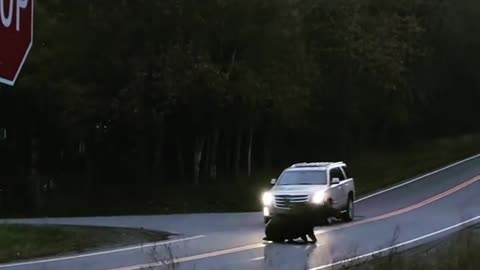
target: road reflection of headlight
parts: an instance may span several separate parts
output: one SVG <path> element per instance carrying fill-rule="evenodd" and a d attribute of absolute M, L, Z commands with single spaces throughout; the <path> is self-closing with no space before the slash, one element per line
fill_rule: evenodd
<path fill-rule="evenodd" d="M 263 210 L 263 214 L 265 217 L 269 217 L 270 216 L 270 212 L 268 207 L 264 207 Z"/>
<path fill-rule="evenodd" d="M 317 192 L 313 195 L 312 199 L 312 203 L 316 204 L 320 204 L 323 203 L 325 195 L 325 193 L 320 191 L 321 192 Z"/>
<path fill-rule="evenodd" d="M 262 201 L 265 206 L 270 206 L 273 202 L 273 195 L 269 192 L 265 192 L 262 197 Z"/>

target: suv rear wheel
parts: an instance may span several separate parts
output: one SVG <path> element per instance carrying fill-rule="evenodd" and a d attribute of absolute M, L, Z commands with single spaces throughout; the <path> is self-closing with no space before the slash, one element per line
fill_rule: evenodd
<path fill-rule="evenodd" d="M 346 209 L 342 216 L 342 219 L 347 222 L 349 222 L 353 220 L 354 216 L 354 207 L 353 196 L 349 195 L 347 204 L 347 208 Z"/>

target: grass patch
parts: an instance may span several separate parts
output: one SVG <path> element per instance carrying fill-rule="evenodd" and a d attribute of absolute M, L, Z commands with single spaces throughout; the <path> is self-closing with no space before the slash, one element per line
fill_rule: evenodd
<path fill-rule="evenodd" d="M 362 195 L 386 187 L 413 176 L 428 172 L 458 160 L 480 153 L 480 135 L 467 135 L 456 138 L 435 140 L 430 142 L 413 145 L 405 149 L 399 149 L 386 152 L 365 153 L 354 159 L 348 162 L 351 169 L 351 172 L 356 179 L 356 184 L 357 194 Z"/>
<path fill-rule="evenodd" d="M 386 269 L 393 270 L 451 270 L 455 269 L 468 270 L 474 270 L 479 269 L 480 263 L 480 256 L 478 256 L 478 250 L 480 250 L 480 225 L 466 229 L 461 232 L 434 242 L 417 247 L 400 253 L 396 253 L 354 266 L 346 267 L 343 269 L 356 270 L 382 270 Z"/>
<path fill-rule="evenodd" d="M 81 252 L 103 248 L 107 248 L 128 245 L 138 244 L 163 240 L 169 237 L 167 233 L 142 230 L 117 228 L 95 227 L 43 225 L 28 225 L 2 224 L 0 227 L 0 263 L 26 259 L 57 255 L 62 255 Z"/>

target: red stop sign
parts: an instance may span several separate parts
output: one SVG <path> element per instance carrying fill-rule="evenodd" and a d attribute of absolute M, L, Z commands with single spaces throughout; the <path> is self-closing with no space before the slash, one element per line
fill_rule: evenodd
<path fill-rule="evenodd" d="M 13 86 L 32 46 L 33 28 L 33 20 L 34 0 L 0 0 L 0 83 L 4 83 Z"/>

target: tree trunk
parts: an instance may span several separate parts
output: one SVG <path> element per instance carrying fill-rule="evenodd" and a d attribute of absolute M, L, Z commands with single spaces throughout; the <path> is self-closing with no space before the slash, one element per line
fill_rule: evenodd
<path fill-rule="evenodd" d="M 93 187 L 94 180 L 95 176 L 95 170 L 94 166 L 95 166 L 93 151 L 93 145 L 89 145 L 87 149 L 86 150 L 84 157 L 85 161 L 85 173 L 86 175 L 84 185 L 84 190 L 86 194 L 90 194 Z"/>
<path fill-rule="evenodd" d="M 215 181 L 217 177 L 217 160 L 216 162 L 217 156 L 217 152 L 219 136 L 219 132 L 217 128 L 215 128 L 213 134 L 211 145 L 211 149 L 210 168 L 209 175 L 211 179 Z"/>
<path fill-rule="evenodd" d="M 203 160 L 203 172 L 208 175 L 210 163 L 211 145 L 211 136 L 209 136 L 206 138 L 205 145 L 205 152 Z"/>
<path fill-rule="evenodd" d="M 201 136 L 195 138 L 194 148 L 193 159 L 193 180 L 195 185 L 198 185 L 200 182 L 200 164 L 202 159 L 202 155 L 205 142 L 205 137 Z"/>
<path fill-rule="evenodd" d="M 340 125 L 339 130 L 340 153 L 341 155 L 340 159 L 347 159 L 349 155 L 349 147 L 351 143 L 349 138 L 350 136 L 350 118 L 348 112 L 351 108 L 347 105 L 347 100 L 349 100 L 351 91 L 355 86 L 354 84 L 353 63 L 346 59 L 347 71 L 345 75 L 344 86 L 340 88 L 338 99 L 339 103 L 338 121 Z M 357 19 L 353 18 L 352 23 Z"/>
<path fill-rule="evenodd" d="M 146 126 L 142 130 L 142 134 L 137 137 L 137 141 L 139 152 L 138 151 L 137 164 L 140 178 L 151 182 L 152 176 L 152 145 L 153 147 L 152 141 L 152 137 L 148 132 Z"/>
<path fill-rule="evenodd" d="M 44 200 L 42 192 L 42 186 L 40 176 L 38 170 L 38 140 L 37 136 L 33 132 L 30 139 L 30 158 L 29 181 L 30 189 L 31 191 L 32 201 L 34 205 L 34 210 L 36 214 L 40 214 L 44 207 Z"/>
<path fill-rule="evenodd" d="M 235 161 L 234 166 L 235 177 L 238 178 L 240 173 L 240 163 L 241 155 L 242 137 L 242 129 L 240 128 L 238 128 L 236 136 L 236 142 L 235 157 Z"/>
<path fill-rule="evenodd" d="M 186 179 L 185 170 L 185 166 L 183 154 L 183 147 L 181 139 L 182 138 L 176 137 L 177 151 L 177 162 L 179 175 L 180 181 L 184 182 Z"/>
<path fill-rule="evenodd" d="M 152 168 L 152 185 L 162 180 L 162 175 L 164 167 L 163 168 L 164 159 L 163 161 L 164 155 L 163 156 L 164 149 L 164 145 L 165 127 L 163 115 L 155 119 L 157 124 L 155 128 L 156 132 L 155 131 L 156 135 L 154 139 L 154 148 Z"/>
<path fill-rule="evenodd" d="M 267 130 L 265 134 L 264 143 L 264 154 L 263 152 L 264 160 L 264 169 L 268 171 L 269 170 L 271 169 L 272 165 L 272 139 L 269 128 L 267 128 Z"/>
<path fill-rule="evenodd" d="M 225 139 L 224 146 L 225 144 L 224 159 L 224 168 L 228 176 L 231 176 L 232 164 L 232 156 L 233 158 L 232 149 L 233 145 L 232 147 L 233 142 L 232 137 L 230 133 L 228 133 L 225 135 Z"/>
<path fill-rule="evenodd" d="M 94 186 L 97 175 L 97 171 L 96 164 L 97 160 L 96 155 L 97 150 L 96 148 L 98 144 L 96 139 L 96 135 L 94 130 L 90 130 L 86 136 L 84 140 L 84 151 L 80 154 L 83 156 L 85 169 L 85 178 L 83 182 L 82 180 L 81 186 L 83 194 L 82 194 L 85 198 L 85 204 L 88 208 L 90 203 L 93 203 L 94 192 L 91 191 L 95 188 Z"/>
<path fill-rule="evenodd" d="M 248 147 L 247 165 L 247 176 L 250 177 L 252 172 L 252 154 L 253 136 L 253 127 L 251 126 L 249 130 Z"/>

